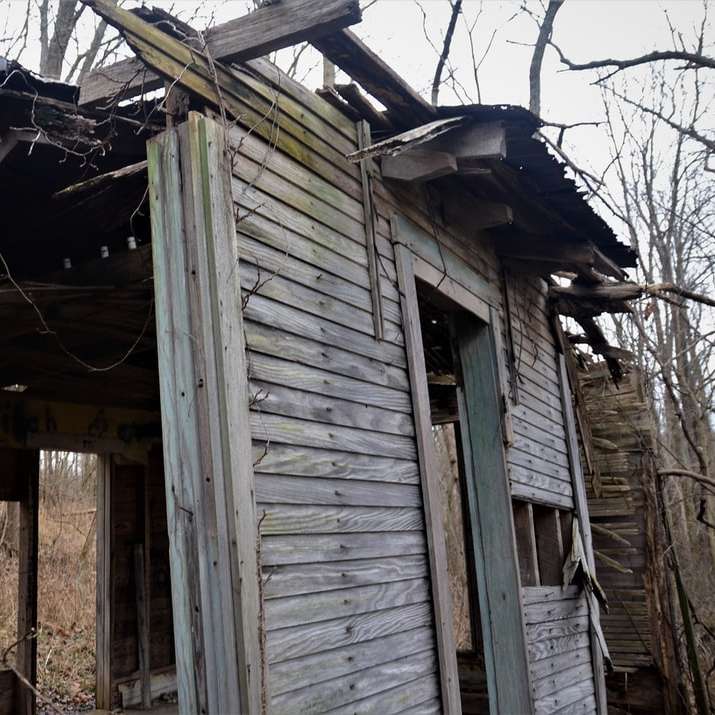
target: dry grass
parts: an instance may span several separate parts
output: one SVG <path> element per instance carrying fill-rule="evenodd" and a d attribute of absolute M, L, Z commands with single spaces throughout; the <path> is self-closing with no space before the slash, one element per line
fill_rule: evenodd
<path fill-rule="evenodd" d="M 61 710 L 70 713 L 93 707 L 95 679 L 95 582 L 96 576 L 94 507 L 95 499 L 93 479 L 57 477 L 57 482 L 70 482 L 66 484 L 50 483 L 52 476 L 48 474 L 42 478 L 39 529 L 38 634 L 38 689 L 52 699 Z M 2 650 L 16 639 L 18 560 L 6 546 L 0 548 L 0 646 Z M 2 531 L 4 506 L 0 506 L 0 535 Z"/>

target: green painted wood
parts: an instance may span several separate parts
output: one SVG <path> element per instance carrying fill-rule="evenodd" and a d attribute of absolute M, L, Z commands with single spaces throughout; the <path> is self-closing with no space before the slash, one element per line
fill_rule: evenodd
<path fill-rule="evenodd" d="M 248 406 L 248 389 L 241 313 L 239 273 L 235 269 L 238 260 L 228 160 L 222 126 L 194 112 L 185 123 L 150 140 L 148 151 L 162 420 L 180 713 L 260 712 L 262 660 L 259 641 L 259 608 L 254 493 Z"/>
<path fill-rule="evenodd" d="M 530 691 L 526 641 L 520 594 L 520 586 L 509 485 L 503 446 L 495 349 L 489 326 L 467 314 L 456 319 L 455 332 L 464 383 L 460 403 L 460 417 L 466 437 L 467 492 L 474 548 L 491 713 L 532 713 L 533 705 Z"/>

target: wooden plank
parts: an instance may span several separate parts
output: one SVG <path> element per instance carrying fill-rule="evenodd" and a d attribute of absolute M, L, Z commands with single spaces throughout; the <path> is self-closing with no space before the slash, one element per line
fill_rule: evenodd
<path fill-rule="evenodd" d="M 188 122 L 151 140 L 148 150 L 163 429 L 179 698 L 182 713 L 236 711 L 251 712 L 260 710 L 262 659 L 259 641 L 259 596 L 256 551 L 256 528 L 248 405 L 248 392 L 239 291 L 235 226 L 223 129 L 218 124 L 192 112 Z"/>
<path fill-rule="evenodd" d="M 262 475 L 256 486 L 256 501 L 274 504 L 296 504 L 391 507 L 411 507 L 416 508 L 421 506 L 421 494 L 418 485 L 408 485 L 383 483 L 377 484 L 367 481 L 347 480 L 290 476 Z"/>
<path fill-rule="evenodd" d="M 292 334 L 316 341 L 323 345 L 336 347 L 342 350 L 352 351 L 358 355 L 385 363 L 391 366 L 404 367 L 406 363 L 404 348 L 389 342 L 377 342 L 372 337 L 322 318 L 305 315 L 300 309 L 273 301 L 258 295 L 253 295 L 246 306 L 244 315 L 247 319 L 283 329 Z"/>
<path fill-rule="evenodd" d="M 367 381 L 346 377 L 301 364 L 261 354 L 251 354 L 251 379 L 255 381 L 269 383 L 275 386 L 289 386 L 296 391 L 301 391 L 363 405 L 370 405 L 383 410 L 409 414 L 411 407 L 408 393 L 387 387 L 383 387 Z M 399 413 L 394 420 L 401 420 Z M 260 401 L 253 406 L 260 407 Z M 300 398 L 300 394 L 296 394 L 296 399 Z M 319 410 L 319 401 L 315 408 Z"/>
<path fill-rule="evenodd" d="M 167 672 L 162 672 L 150 673 L 151 689 L 151 696 L 153 700 L 162 696 L 173 694 L 177 692 L 177 683 L 175 670 L 171 670 Z M 142 687 L 140 679 L 136 679 L 121 683 L 118 686 L 123 707 L 128 707 L 140 705 L 142 695 L 141 691 Z"/>
<path fill-rule="evenodd" d="M 290 305 L 300 305 L 305 313 L 326 318 L 340 325 L 352 328 L 373 337 L 371 314 L 316 290 L 322 288 L 322 283 L 309 287 L 284 277 L 281 273 L 290 274 L 289 269 L 282 268 L 280 273 L 261 270 L 247 263 L 241 270 L 246 300 L 249 301 L 253 295 L 260 295 Z M 389 321 L 385 327 L 384 339 L 397 345 L 402 345 L 402 332 L 398 324 Z"/>
<path fill-rule="evenodd" d="M 574 489 L 574 500 L 589 567 L 592 573 L 596 573 L 589 514 L 585 486 L 585 481 L 581 465 L 572 396 L 565 356 L 562 353 L 559 357 L 559 369 L 562 404 L 567 436 L 567 443 Z M 597 603 L 589 610 L 592 623 L 591 634 L 591 644 L 594 673 L 595 693 L 599 715 L 605 715 L 607 708 L 607 699 L 604 672 L 604 655 L 595 633 L 600 629 L 598 607 Z M 595 598 L 591 600 L 595 603 Z"/>
<path fill-rule="evenodd" d="M 258 410 L 263 413 L 290 415 L 298 418 L 398 435 L 409 436 L 414 434 L 413 422 L 410 415 L 395 411 L 373 406 L 367 403 L 358 403 L 329 396 L 293 389 L 284 385 L 257 380 L 252 380 L 249 385 L 252 398 Z"/>
<path fill-rule="evenodd" d="M 540 503 L 567 509 L 573 508 L 573 502 L 572 497 L 548 491 L 542 488 L 538 488 L 531 485 L 511 480 L 511 493 L 513 497 L 531 501 L 535 503 Z"/>
<path fill-rule="evenodd" d="M 538 506 L 533 509 L 536 544 L 542 585 L 560 585 L 563 579 L 562 572 L 564 560 L 564 555 L 558 510 L 547 507 Z"/>
<path fill-rule="evenodd" d="M 386 507 L 382 505 L 375 507 L 358 506 L 353 507 L 304 505 L 292 505 L 259 503 L 257 506 L 261 521 L 261 532 L 266 535 L 324 533 L 332 532 L 416 531 L 424 528 L 421 508 L 403 507 Z M 260 487 L 262 477 L 256 480 Z"/>
<path fill-rule="evenodd" d="M 342 30 L 331 35 L 326 36 L 312 43 L 323 55 L 346 73 L 386 107 L 400 124 L 411 126 L 436 119 L 436 110 L 408 85 L 373 52 L 350 31 Z"/>
<path fill-rule="evenodd" d="M 317 652 L 326 651 L 352 643 L 356 643 L 431 624 L 432 620 L 431 607 L 428 602 L 423 602 L 325 621 L 315 624 L 299 625 L 269 632 L 267 639 L 268 658 L 271 663 Z"/>
<path fill-rule="evenodd" d="M 360 12 L 357 0 L 284 0 L 280 5 L 263 8 L 207 30 L 205 37 L 208 50 L 216 60 L 227 64 L 241 62 L 268 54 L 275 50 L 328 34 L 360 21 Z M 111 99 L 118 93 L 125 98 L 163 85 L 163 80 L 151 75 L 142 80 L 143 66 L 138 60 L 132 58 L 90 73 L 81 85 L 80 105 L 93 104 Z M 98 3 L 86 2 L 96 10 Z"/>
<path fill-rule="evenodd" d="M 451 610 L 451 599 L 448 582 L 446 545 L 441 512 L 441 504 L 434 453 L 429 396 L 415 280 L 410 251 L 400 244 L 394 248 L 401 295 L 405 339 L 414 411 L 417 448 L 419 459 L 433 597 L 438 658 L 443 711 L 448 715 L 460 712 L 459 685 Z M 399 224 L 394 224 L 395 237 L 399 236 Z"/>
<path fill-rule="evenodd" d="M 417 484 L 419 480 L 418 465 L 413 461 L 387 458 L 371 455 L 312 448 L 303 445 L 297 446 L 274 444 L 264 453 L 263 445 L 259 443 L 254 447 L 253 458 L 256 473 L 261 473 L 311 476 L 315 478 L 324 478 L 371 480 L 379 482 Z"/>
<path fill-rule="evenodd" d="M 460 416 L 468 439 L 469 463 L 467 484 L 483 630 L 485 658 L 491 707 L 498 712 L 532 712 L 532 701 L 529 689 L 529 676 L 512 510 L 501 426 L 494 344 L 491 332 L 499 327 L 486 325 L 470 316 L 460 316 L 456 322 L 455 331 L 464 384 L 460 402 Z"/>
<path fill-rule="evenodd" d="M 333 680 L 348 674 L 418 652 L 430 650 L 434 645 L 433 629 L 429 626 L 423 627 L 334 649 L 273 664 L 271 668 L 270 686 L 272 697 L 328 680 Z"/>
<path fill-rule="evenodd" d="M 239 240 L 240 257 L 244 262 L 241 267 L 250 266 L 255 272 L 260 271 L 260 281 L 256 283 L 257 276 L 253 274 L 252 279 L 246 278 L 245 282 L 248 287 L 259 284 L 273 274 L 288 277 L 291 281 L 316 290 L 325 295 L 348 304 L 368 313 L 372 310 L 369 290 L 358 283 L 359 277 L 352 274 L 349 281 L 328 272 L 323 264 L 312 266 L 290 256 L 291 247 L 286 244 L 283 251 L 279 251 L 242 234 Z M 385 317 L 395 324 L 401 324 L 401 315 L 398 304 L 390 300 L 387 304 Z M 353 263 L 351 268 L 357 268 Z"/>
<path fill-rule="evenodd" d="M 520 574 L 521 588 L 540 586 L 539 564 L 537 559 L 536 542 L 534 531 L 533 508 L 531 504 L 527 502 L 513 501 L 513 510 L 515 534 Z"/>
<path fill-rule="evenodd" d="M 530 643 L 534 643 L 539 641 L 557 637 L 562 637 L 587 632 L 589 626 L 588 615 L 562 619 L 552 622 L 532 624 L 527 627 L 527 638 Z"/>
<path fill-rule="evenodd" d="M 568 652 L 555 655 L 551 658 L 547 658 L 536 662 L 531 662 L 531 671 L 534 682 L 538 681 L 549 676 L 560 672 L 578 664 L 586 663 L 590 665 L 591 661 L 590 649 L 587 643 L 582 647 Z"/>
<path fill-rule="evenodd" d="M 378 275 L 378 262 L 375 227 L 376 219 L 372 184 L 373 178 L 368 170 L 368 162 L 364 159 L 360 164 L 360 170 L 363 195 L 365 238 L 368 265 L 374 334 L 376 340 L 381 340 L 385 337 L 382 302 L 381 287 Z M 364 120 L 359 122 L 357 127 L 358 149 L 363 149 L 371 143 L 370 132 L 370 124 Z"/>
<path fill-rule="evenodd" d="M 411 579 L 427 577 L 427 563 L 423 555 L 387 557 L 378 559 L 363 559 L 350 562 L 331 562 L 316 564 L 302 564 L 274 566 L 266 569 L 264 594 L 267 599 L 288 596 L 315 593 L 323 591 Z"/>
<path fill-rule="evenodd" d="M 429 584 L 425 579 L 410 579 L 391 583 L 371 585 L 292 597 L 268 600 L 265 607 L 268 631 L 333 620 L 334 619 L 426 602 L 430 599 Z"/>
<path fill-rule="evenodd" d="M 584 598 L 572 600 L 530 604 L 525 610 L 525 622 L 527 627 L 540 623 L 551 623 L 557 620 L 580 617 L 588 613 L 588 607 Z"/>
<path fill-rule="evenodd" d="M 139 674 L 141 698 L 141 706 L 145 709 L 150 708 L 152 701 L 150 665 L 150 614 L 147 587 L 148 580 L 144 557 L 144 544 L 135 544 L 134 551 L 134 575 L 136 594 L 136 612 Z"/>
<path fill-rule="evenodd" d="M 591 671 L 591 666 L 590 662 L 575 665 L 536 681 L 532 684 L 532 689 L 535 699 L 538 700 L 550 695 L 557 693 L 565 689 L 571 683 L 580 682 L 589 678 Z"/>
<path fill-rule="evenodd" d="M 545 658 L 550 658 L 557 654 L 569 652 L 589 645 L 590 640 L 588 632 L 578 633 L 578 634 L 537 641 L 528 645 L 529 660 L 538 661 Z"/>
<path fill-rule="evenodd" d="M 329 372 L 353 378 L 379 386 L 389 387 L 407 393 L 409 389 L 408 375 L 404 369 L 371 359 L 333 346 L 327 345 L 262 324 L 251 321 L 244 321 L 247 346 L 254 353 L 261 353 Z"/>
<path fill-rule="evenodd" d="M 594 696 L 593 679 L 586 678 L 576 683 L 571 683 L 567 684 L 555 694 L 550 695 L 537 700 L 535 710 L 537 715 L 550 715 L 576 703 L 580 703 L 585 699 Z M 585 708 L 579 712 L 589 712 Z"/>
<path fill-rule="evenodd" d="M 427 651 L 359 671 L 334 680 L 316 684 L 302 690 L 283 694 L 272 699 L 271 712 L 275 715 L 293 715 L 297 712 L 307 713 L 332 711 L 343 713 L 354 713 L 356 709 L 352 704 L 378 692 L 377 701 L 370 709 L 361 709 L 357 712 L 377 714 L 386 712 L 383 708 L 387 707 L 385 692 L 405 683 L 410 683 L 406 691 L 400 689 L 399 693 L 409 707 L 409 693 L 415 686 L 415 681 L 419 681 L 420 692 L 434 693 L 438 685 L 431 676 L 436 666 L 433 651 Z M 347 710 L 337 709 L 342 706 L 348 706 Z"/>
<path fill-rule="evenodd" d="M 578 586 L 574 585 L 570 585 L 566 587 L 558 586 L 545 586 L 537 588 L 531 588 L 523 592 L 523 601 L 527 606 L 533 603 L 549 602 L 578 599 L 580 596 L 580 590 Z"/>
<path fill-rule="evenodd" d="M 19 533 L 17 634 L 18 640 L 22 639 L 17 646 L 15 666 L 19 673 L 36 686 L 37 681 L 37 641 L 34 636 L 37 630 L 38 556 L 39 492 L 40 450 L 24 450 L 18 454 L 16 468 L 20 475 L 23 486 L 23 494 L 19 504 Z M 17 689 L 18 715 L 33 715 L 36 710 L 35 694 L 26 687 Z"/>
<path fill-rule="evenodd" d="M 397 532 L 388 534 L 372 533 L 315 534 L 295 536 L 267 536 L 263 538 L 262 561 L 264 567 L 269 566 L 291 564 L 329 562 L 425 553 L 425 537 L 423 532 Z"/>
<path fill-rule="evenodd" d="M 96 704 L 99 710 L 112 710 L 112 686 L 111 663 L 112 641 L 112 599 L 111 548 L 111 455 L 101 453 L 97 458 L 96 560 L 97 566 L 96 585 Z"/>

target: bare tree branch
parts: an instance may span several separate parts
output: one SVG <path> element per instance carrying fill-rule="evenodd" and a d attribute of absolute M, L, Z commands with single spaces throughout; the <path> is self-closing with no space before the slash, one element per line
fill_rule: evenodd
<path fill-rule="evenodd" d="M 431 96 L 431 100 L 433 105 L 437 104 L 442 72 L 448 57 L 458 17 L 461 11 L 462 0 L 455 0 L 452 4 L 452 9 L 450 19 L 445 36 L 442 50 L 440 54 L 432 85 Z"/>
<path fill-rule="evenodd" d="M 531 61 L 529 73 L 530 99 L 529 104 L 529 108 L 532 113 L 539 116 L 541 109 L 541 70 L 545 49 L 551 39 L 555 17 L 564 0 L 550 0 L 543 20 L 540 25 L 537 39 Z"/>
<path fill-rule="evenodd" d="M 684 69 L 699 69 L 704 68 L 715 69 L 715 59 L 702 54 L 678 50 L 656 51 L 637 57 L 629 59 L 610 59 L 596 60 L 584 63 L 576 63 L 568 59 L 557 45 L 549 40 L 549 44 L 556 49 L 561 61 L 569 70 L 580 71 L 597 69 L 614 68 L 609 77 L 618 72 L 628 68 L 650 63 L 669 60 L 685 61 Z"/>

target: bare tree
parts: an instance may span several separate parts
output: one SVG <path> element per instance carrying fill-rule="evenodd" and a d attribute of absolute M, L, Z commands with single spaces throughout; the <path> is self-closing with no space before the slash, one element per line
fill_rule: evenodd
<path fill-rule="evenodd" d="M 550 0 L 543 19 L 539 24 L 539 31 L 532 57 L 529 72 L 529 81 L 530 93 L 529 108 L 532 113 L 539 116 L 541 111 L 541 71 L 545 49 L 551 40 L 556 14 L 565 0 Z"/>

